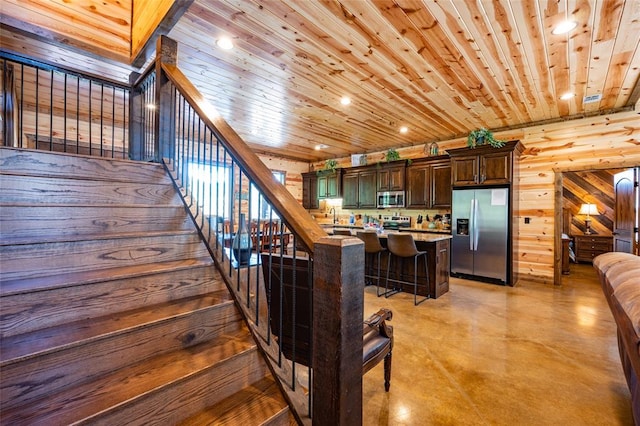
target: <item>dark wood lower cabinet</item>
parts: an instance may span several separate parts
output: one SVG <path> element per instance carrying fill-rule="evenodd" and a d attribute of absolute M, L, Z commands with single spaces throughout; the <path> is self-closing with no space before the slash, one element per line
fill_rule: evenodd
<path fill-rule="evenodd" d="M 427 288 L 427 280 L 424 267 L 423 258 L 418 261 L 418 295 L 427 296 L 431 298 L 437 298 L 448 292 L 449 288 L 450 254 L 450 238 L 433 241 L 423 241 L 416 239 L 416 246 L 418 250 L 427 252 L 427 268 L 429 279 L 429 285 Z M 413 281 L 414 267 L 413 259 L 406 259 L 403 265 L 399 264 L 395 272 L 402 274 L 403 278 L 409 281 Z M 388 258 L 385 254 L 381 260 L 381 286 L 385 285 Z M 401 285 L 402 291 L 413 294 L 413 285 Z M 386 248 L 386 238 L 382 235 L 380 239 L 382 245 Z"/>

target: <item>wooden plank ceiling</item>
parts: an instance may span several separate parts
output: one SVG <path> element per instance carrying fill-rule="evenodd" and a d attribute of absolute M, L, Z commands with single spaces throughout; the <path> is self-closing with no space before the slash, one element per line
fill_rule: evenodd
<path fill-rule="evenodd" d="M 256 151 L 311 162 L 329 158 L 423 144 L 460 137 L 477 127 L 500 129 L 621 109 L 637 103 L 640 68 L 640 1 L 636 0 L 476 0 L 316 0 L 195 0 L 167 34 L 179 42 L 179 66 L 234 128 Z M 115 0 L 79 2 L 3 0 L 2 14 L 2 49 L 127 82 L 129 71 L 140 71 L 131 65 L 131 29 L 131 3 Z M 577 21 L 578 27 L 567 35 L 553 35 L 550 30 L 565 18 Z M 215 43 L 222 35 L 232 37 L 235 48 L 222 51 Z M 584 96 L 603 95 L 601 100 L 585 104 Z M 566 102 L 559 97 L 567 91 L 576 95 Z M 139 12 L 140 19 L 156 19 L 150 7 L 149 17 Z M 352 99 L 346 107 L 339 102 L 344 95 Z M 405 135 L 398 132 L 403 125 L 409 129 Z"/>

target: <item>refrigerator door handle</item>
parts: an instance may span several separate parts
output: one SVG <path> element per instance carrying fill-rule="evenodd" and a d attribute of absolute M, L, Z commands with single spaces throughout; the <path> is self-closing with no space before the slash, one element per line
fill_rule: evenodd
<path fill-rule="evenodd" d="M 475 221 L 475 199 L 471 199 L 470 205 L 469 222 L 469 227 L 468 231 L 469 235 L 469 248 L 470 252 L 475 250 L 474 245 Z"/>
<path fill-rule="evenodd" d="M 477 225 L 478 223 L 478 201 L 479 200 L 475 199 L 473 201 L 474 205 L 473 216 L 473 220 L 474 224 L 473 229 L 473 238 L 472 236 L 473 242 L 473 251 L 477 251 L 479 235 L 479 228 L 481 228 Z"/>

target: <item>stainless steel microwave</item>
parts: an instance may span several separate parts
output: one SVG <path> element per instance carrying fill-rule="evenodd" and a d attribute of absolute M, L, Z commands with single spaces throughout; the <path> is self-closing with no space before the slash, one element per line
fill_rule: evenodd
<path fill-rule="evenodd" d="M 377 208 L 396 208 L 405 207 L 405 191 L 388 191 L 384 192 L 377 192 Z"/>

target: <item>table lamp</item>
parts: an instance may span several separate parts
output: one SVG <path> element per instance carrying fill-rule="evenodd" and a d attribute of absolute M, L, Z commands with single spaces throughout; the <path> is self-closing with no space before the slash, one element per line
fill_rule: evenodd
<path fill-rule="evenodd" d="M 600 215 L 595 204 L 583 203 L 578 213 L 578 214 L 582 215 L 586 215 L 585 224 L 586 226 L 585 235 L 590 235 L 591 233 L 590 227 L 591 223 L 591 215 Z"/>

